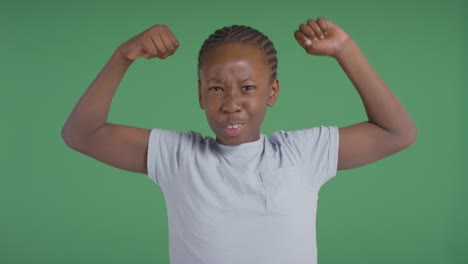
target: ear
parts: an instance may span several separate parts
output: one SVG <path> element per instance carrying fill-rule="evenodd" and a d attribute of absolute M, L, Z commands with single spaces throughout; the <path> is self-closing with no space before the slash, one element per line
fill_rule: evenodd
<path fill-rule="evenodd" d="M 270 87 L 270 93 L 268 99 L 267 105 L 270 107 L 273 107 L 278 97 L 280 88 L 279 87 L 279 80 L 277 79 L 275 79 L 272 83 Z"/>
<path fill-rule="evenodd" d="M 201 87 L 201 83 L 199 79 L 198 82 L 198 93 L 199 107 L 204 110 L 203 101 L 202 102 Z"/>

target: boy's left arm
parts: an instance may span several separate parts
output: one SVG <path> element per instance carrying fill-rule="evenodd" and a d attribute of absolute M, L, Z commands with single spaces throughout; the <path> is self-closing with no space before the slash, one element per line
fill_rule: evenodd
<path fill-rule="evenodd" d="M 297 41 L 309 54 L 330 56 L 336 59 L 353 84 L 359 94 L 364 105 L 368 120 L 364 122 L 345 127 L 339 129 L 339 143 L 338 166 L 339 170 L 352 168 L 364 165 L 395 153 L 411 145 L 417 137 L 417 130 L 413 121 L 396 96 L 374 70 L 352 38 L 340 28 L 325 18 L 319 18 L 315 20 L 310 19 L 297 30 L 294 34 Z"/>

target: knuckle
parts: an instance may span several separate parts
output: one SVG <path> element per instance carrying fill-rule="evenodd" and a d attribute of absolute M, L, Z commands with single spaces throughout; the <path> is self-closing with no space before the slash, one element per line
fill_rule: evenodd
<path fill-rule="evenodd" d="M 311 19 L 308 19 L 307 22 L 307 24 L 311 25 L 315 23 L 315 20 Z"/>
<path fill-rule="evenodd" d="M 164 25 L 158 24 L 155 25 L 149 29 L 153 32 L 158 32 L 162 29 Z"/>
<path fill-rule="evenodd" d="M 149 35 L 151 35 L 158 31 L 158 25 L 154 25 L 156 26 L 152 26 L 148 31 Z"/>
<path fill-rule="evenodd" d="M 324 19 L 323 18 L 319 18 L 318 17 L 317 22 L 319 25 L 324 25 L 325 23 Z"/>

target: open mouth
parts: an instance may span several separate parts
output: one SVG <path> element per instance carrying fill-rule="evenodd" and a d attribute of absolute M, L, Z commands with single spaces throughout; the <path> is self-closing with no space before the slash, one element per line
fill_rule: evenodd
<path fill-rule="evenodd" d="M 225 132 L 228 136 L 235 136 L 239 135 L 242 128 L 243 128 L 244 124 L 233 124 L 231 125 L 223 126 L 223 128 Z"/>

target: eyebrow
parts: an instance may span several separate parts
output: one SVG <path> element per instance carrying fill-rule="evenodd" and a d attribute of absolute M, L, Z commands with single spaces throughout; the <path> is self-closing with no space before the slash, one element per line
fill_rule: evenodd
<path fill-rule="evenodd" d="M 212 81 L 220 83 L 223 83 L 224 81 L 219 79 L 215 77 L 211 77 L 213 78 L 208 79 L 208 82 L 212 82 Z M 243 79 L 242 78 L 240 82 L 245 82 L 251 80 L 249 81 L 254 81 L 256 80 L 250 77 L 247 77 Z"/>
<path fill-rule="evenodd" d="M 215 77 L 211 77 L 213 78 L 208 79 L 208 82 L 212 82 L 212 81 L 220 83 L 224 82 L 223 81 Z"/>
<path fill-rule="evenodd" d="M 242 79 L 241 82 L 245 82 L 251 80 L 249 81 L 254 81 L 256 80 L 250 77 L 245 77 L 247 78 Z"/>

